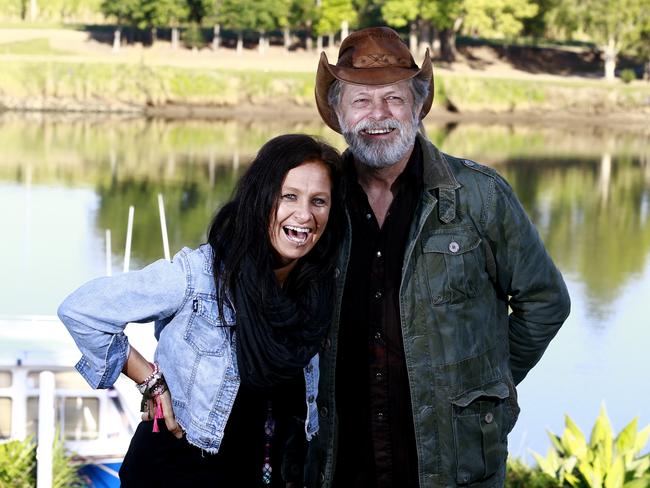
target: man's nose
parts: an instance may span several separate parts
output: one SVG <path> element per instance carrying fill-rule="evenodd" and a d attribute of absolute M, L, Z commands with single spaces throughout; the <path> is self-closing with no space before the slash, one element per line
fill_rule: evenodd
<path fill-rule="evenodd" d="M 382 120 L 391 117 L 391 113 L 388 104 L 383 98 L 379 100 L 374 100 L 372 106 L 371 116 L 376 120 Z"/>

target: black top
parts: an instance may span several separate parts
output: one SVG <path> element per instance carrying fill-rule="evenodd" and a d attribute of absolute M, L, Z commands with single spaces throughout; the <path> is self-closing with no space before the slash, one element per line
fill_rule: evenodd
<path fill-rule="evenodd" d="M 336 397 L 339 420 L 339 438 L 334 483 L 335 487 L 405 487 L 418 486 L 417 458 L 408 381 L 400 324 L 399 293 L 401 273 L 410 226 L 417 207 L 422 185 L 422 152 L 417 142 L 406 167 L 391 188 L 394 197 L 381 229 L 360 185 L 352 161 L 346 161 L 346 174 L 348 186 L 347 203 L 352 225 L 352 245 L 346 280 L 339 333 L 336 375 Z"/>

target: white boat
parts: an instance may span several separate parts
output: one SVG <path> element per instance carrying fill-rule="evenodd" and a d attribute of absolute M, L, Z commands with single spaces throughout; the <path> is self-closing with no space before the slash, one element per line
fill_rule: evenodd
<path fill-rule="evenodd" d="M 139 409 L 141 397 L 128 378 L 121 376 L 112 389 L 92 390 L 73 366 L 82 356 L 64 326 L 56 316 L 41 316 L 0 317 L 0 442 L 15 439 L 24 439 L 31 435 L 37 438 L 38 428 L 39 375 L 42 371 L 51 371 L 55 378 L 55 420 L 67 449 L 80 458 L 86 466 L 80 472 L 91 479 L 91 486 L 102 487 L 120 486 L 117 473 L 134 431 L 140 419 Z M 130 324 L 126 331 L 131 343 L 148 358 L 153 358 L 155 343 L 152 324 Z"/>

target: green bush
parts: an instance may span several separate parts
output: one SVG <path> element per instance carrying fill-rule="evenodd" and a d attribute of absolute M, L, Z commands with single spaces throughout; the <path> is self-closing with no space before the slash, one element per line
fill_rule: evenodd
<path fill-rule="evenodd" d="M 36 450 L 37 446 L 32 437 L 22 440 L 14 440 L 0 445 L 0 488 L 31 488 L 36 486 Z M 79 464 L 73 461 L 72 456 L 66 452 L 63 442 L 57 432 L 53 446 L 53 474 L 52 487 L 57 488 L 80 488 L 84 486 L 78 473 Z"/>
<path fill-rule="evenodd" d="M 36 446 L 31 437 L 23 441 L 10 441 L 0 445 L 0 488 L 30 488 L 35 486 L 36 476 Z"/>
<path fill-rule="evenodd" d="M 543 472 L 538 467 L 530 467 L 518 459 L 508 459 L 505 488 L 561 488 L 561 484 L 557 480 Z"/>
<path fill-rule="evenodd" d="M 186 47 L 191 49 L 194 48 L 201 49 L 205 44 L 205 40 L 202 33 L 200 26 L 195 23 L 191 23 L 188 27 L 183 33 L 182 37 L 184 43 Z"/>
<path fill-rule="evenodd" d="M 589 443 L 579 428 L 567 414 L 565 418 L 565 429 L 561 437 L 549 432 L 552 447 L 545 458 L 536 453 L 533 454 L 541 471 L 557 480 L 561 486 L 577 488 L 650 488 L 650 453 L 641 455 L 650 435 L 650 425 L 637 432 L 638 418 L 633 419 L 614 439 L 612 426 L 603 406 L 592 430 Z"/>
<path fill-rule="evenodd" d="M 620 73 L 619 77 L 624 83 L 628 84 L 636 79 L 636 74 L 634 70 L 630 69 L 623 69 Z"/>

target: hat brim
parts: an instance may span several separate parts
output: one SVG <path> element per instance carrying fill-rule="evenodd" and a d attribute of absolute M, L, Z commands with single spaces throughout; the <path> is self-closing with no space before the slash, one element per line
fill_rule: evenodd
<path fill-rule="evenodd" d="M 342 133 L 336 113 L 330 106 L 328 102 L 328 94 L 331 84 L 337 79 L 347 83 L 359 85 L 380 86 L 392 84 L 418 77 L 429 81 L 430 87 L 428 95 L 423 103 L 420 115 L 420 120 L 424 118 L 431 109 L 434 93 L 434 83 L 429 50 L 427 49 L 420 69 L 416 69 L 393 67 L 357 69 L 359 68 L 341 67 L 330 64 L 325 53 L 321 53 L 319 64 L 316 77 L 315 96 L 318 110 L 321 117 L 327 125 L 338 133 Z"/>

